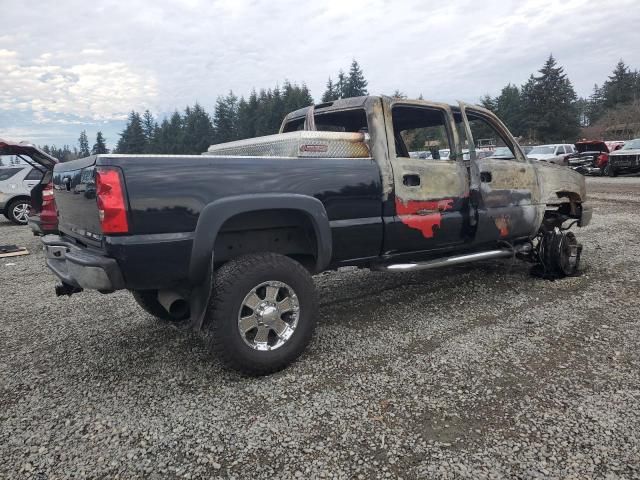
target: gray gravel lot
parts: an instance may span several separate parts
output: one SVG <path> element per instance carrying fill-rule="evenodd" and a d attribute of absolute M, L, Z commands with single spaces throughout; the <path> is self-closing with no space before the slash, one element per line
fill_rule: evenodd
<path fill-rule="evenodd" d="M 584 245 L 583 276 L 552 282 L 528 276 L 528 265 L 500 261 L 419 273 L 389 274 L 360 270 L 316 276 L 321 300 L 321 316 L 314 342 L 298 362 L 286 370 L 266 378 L 249 379 L 225 370 L 207 353 L 199 335 L 160 324 L 141 310 L 126 291 L 105 295 L 90 292 L 63 299 L 54 297 L 55 278 L 45 270 L 39 242 L 28 229 L 0 220 L 0 244 L 15 243 L 28 247 L 32 255 L 0 260 L 0 478 L 473 478 L 640 478 L 640 177 L 588 179 L 594 212 L 592 225 L 576 232 Z"/>

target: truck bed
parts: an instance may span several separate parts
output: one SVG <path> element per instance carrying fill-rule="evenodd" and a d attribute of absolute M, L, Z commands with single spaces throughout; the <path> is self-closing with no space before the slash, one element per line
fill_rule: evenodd
<path fill-rule="evenodd" d="M 211 202 L 226 197 L 267 193 L 289 193 L 313 196 L 323 203 L 334 231 L 333 240 L 342 256 L 359 255 L 375 250 L 374 255 L 379 253 L 382 236 L 380 173 L 373 159 L 367 158 L 314 158 L 150 155 L 105 154 L 57 165 L 54 171 L 55 198 L 60 210 L 60 232 L 70 240 L 105 253 L 118 261 L 128 286 L 143 289 L 152 282 L 156 289 L 160 277 L 163 284 L 179 282 L 186 278 L 194 232 L 201 212 Z M 95 195 L 94 170 L 100 166 L 117 166 L 123 174 L 129 211 L 129 233 L 120 235 L 102 235 Z M 349 233 L 350 222 L 369 219 L 371 234 L 364 245 L 352 243 Z"/>

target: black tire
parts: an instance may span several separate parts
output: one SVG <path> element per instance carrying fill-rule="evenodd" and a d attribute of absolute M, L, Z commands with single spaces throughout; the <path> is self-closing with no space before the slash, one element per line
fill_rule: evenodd
<path fill-rule="evenodd" d="M 214 287 L 206 315 L 204 329 L 208 337 L 210 349 L 226 367 L 251 376 L 267 375 L 283 369 L 297 359 L 304 350 L 311 339 L 316 325 L 318 305 L 315 285 L 308 271 L 299 263 L 285 256 L 273 253 L 262 253 L 242 256 L 225 263 L 214 275 Z M 245 297 L 265 282 L 283 283 L 290 287 L 299 307 L 296 326 L 291 335 L 282 345 L 272 350 L 256 350 L 246 343 L 247 333 L 241 334 L 239 327 L 239 316 L 243 310 Z"/>
<path fill-rule="evenodd" d="M 138 305 L 145 311 L 163 322 L 168 322 L 173 324 L 180 325 L 187 323 L 189 317 L 188 313 L 181 317 L 177 318 L 171 315 L 159 302 L 157 298 L 157 290 L 140 290 L 136 291 L 132 290 L 130 291 Z"/>
<path fill-rule="evenodd" d="M 615 177 L 618 175 L 617 171 L 613 167 L 608 164 L 608 171 L 607 173 L 609 177 Z"/>
<path fill-rule="evenodd" d="M 28 222 L 28 218 L 24 217 L 24 219 L 16 217 L 14 210 L 17 207 L 21 205 L 26 205 L 30 210 L 31 206 L 31 202 L 30 199 L 24 198 L 13 199 L 7 206 L 6 209 L 6 215 L 9 220 L 13 223 L 17 225 L 26 225 Z"/>

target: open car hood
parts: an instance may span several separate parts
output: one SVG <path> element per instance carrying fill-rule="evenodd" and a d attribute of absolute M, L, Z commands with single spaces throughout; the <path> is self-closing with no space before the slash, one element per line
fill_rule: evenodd
<path fill-rule="evenodd" d="M 17 155 L 23 157 L 29 157 L 25 161 L 30 159 L 33 161 L 49 170 L 53 170 L 53 168 L 59 161 L 59 160 L 46 153 L 34 145 L 26 142 L 16 142 L 5 140 L 0 138 L 0 155 Z"/>
<path fill-rule="evenodd" d="M 588 141 L 576 142 L 575 146 L 578 153 L 591 152 L 602 152 L 609 153 L 609 149 L 604 141 L 599 141 L 595 140 L 593 141 Z"/>

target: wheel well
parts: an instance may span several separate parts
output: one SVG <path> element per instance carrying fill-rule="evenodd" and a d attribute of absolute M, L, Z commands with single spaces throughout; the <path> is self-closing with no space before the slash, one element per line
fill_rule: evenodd
<path fill-rule="evenodd" d="M 558 199 L 557 203 L 548 204 L 545 213 L 543 223 L 547 228 L 553 228 L 557 226 L 561 226 L 563 222 L 569 219 L 579 219 L 581 215 L 581 205 L 582 201 L 580 196 L 577 192 L 563 191 L 556 192 Z"/>
<path fill-rule="evenodd" d="M 31 197 L 27 195 L 21 194 L 20 194 L 13 197 L 6 201 L 4 209 L 5 210 L 3 211 L 8 213 L 8 208 L 11 203 L 17 200 L 31 200 Z"/>
<path fill-rule="evenodd" d="M 279 253 L 290 257 L 299 262 L 312 272 L 315 268 L 315 262 L 317 258 L 318 245 L 314 227 L 308 215 L 302 211 L 286 209 L 272 209 L 246 212 L 238 214 L 227 219 L 221 227 L 214 244 L 214 257 L 216 268 L 228 260 L 248 253 L 267 252 Z"/>

